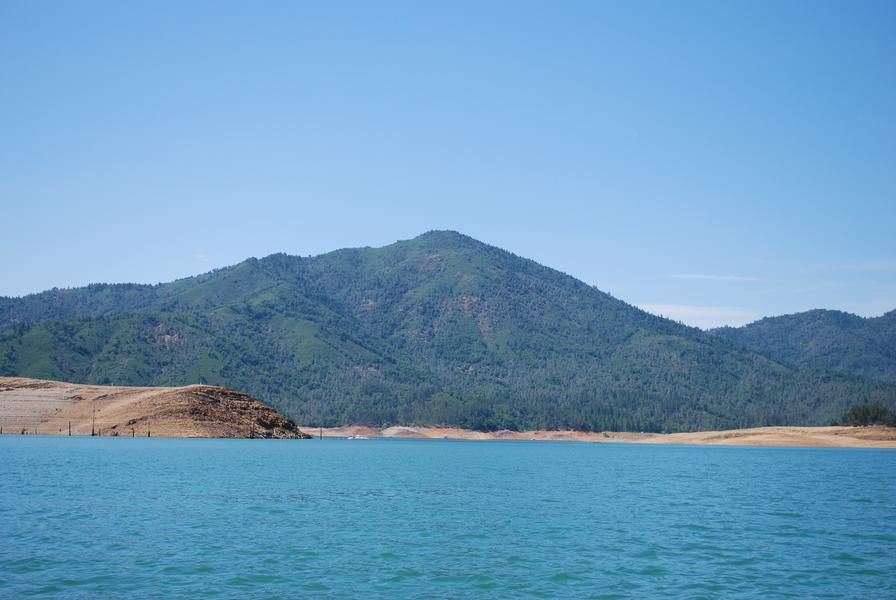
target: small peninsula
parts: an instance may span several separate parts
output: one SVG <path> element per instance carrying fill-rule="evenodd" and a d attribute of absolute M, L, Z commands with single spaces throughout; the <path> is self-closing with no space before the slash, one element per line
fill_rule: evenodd
<path fill-rule="evenodd" d="M 308 438 L 293 421 L 248 395 L 228 388 L 208 385 L 192 385 L 181 387 L 139 387 L 86 385 L 17 377 L 0 377 L 0 423 L 3 433 L 20 434 L 128 436 L 218 438 Z"/>

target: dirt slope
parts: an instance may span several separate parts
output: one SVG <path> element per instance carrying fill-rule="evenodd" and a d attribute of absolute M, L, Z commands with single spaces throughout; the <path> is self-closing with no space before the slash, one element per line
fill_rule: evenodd
<path fill-rule="evenodd" d="M 292 421 L 248 395 L 227 388 L 205 385 L 194 385 L 182 387 L 134 387 L 86 385 L 22 378 L 0 377 L 0 425 L 5 433 L 68 434 L 70 422 L 72 435 L 90 435 L 93 429 L 98 435 L 145 436 L 149 433 L 152 437 L 293 438 L 306 437 Z"/>

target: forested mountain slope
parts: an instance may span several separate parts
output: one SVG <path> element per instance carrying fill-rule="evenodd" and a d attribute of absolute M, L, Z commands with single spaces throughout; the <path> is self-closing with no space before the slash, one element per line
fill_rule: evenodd
<path fill-rule="evenodd" d="M 864 318 L 844 312 L 829 310 L 813 310 L 807 312 L 768 318 L 737 328 L 728 327 L 712 330 L 716 335 L 750 350 L 764 354 L 787 365 L 827 369 L 865 377 L 896 385 L 896 309 L 876 318 Z"/>
<path fill-rule="evenodd" d="M 457 233 L 437 231 L 381 248 L 344 249 L 308 259 L 280 254 L 162 285 L 97 285 L 0 301 L 0 374 L 122 385 L 179 385 L 202 382 L 245 390 L 304 424 L 440 424 L 476 428 L 561 428 L 669 431 L 776 424 L 825 424 L 840 416 L 848 406 L 868 401 L 896 405 L 895 386 L 855 375 L 816 369 L 803 369 L 710 334 L 641 311 L 571 277 Z"/>

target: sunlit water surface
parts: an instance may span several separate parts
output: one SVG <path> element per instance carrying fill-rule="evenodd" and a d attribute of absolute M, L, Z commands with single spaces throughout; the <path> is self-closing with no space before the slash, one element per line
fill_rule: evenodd
<path fill-rule="evenodd" d="M 396 440 L 194 440 L 2 436 L 0 446 L 0 597 L 468 597 L 812 597 L 895 598 L 896 586 L 896 450 L 658 446 L 536 442 L 468 442 Z"/>

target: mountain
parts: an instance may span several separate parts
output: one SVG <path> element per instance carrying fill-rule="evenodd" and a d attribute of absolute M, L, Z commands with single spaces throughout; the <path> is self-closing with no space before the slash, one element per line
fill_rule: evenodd
<path fill-rule="evenodd" d="M 0 300 L 0 374 L 122 385 L 181 385 L 200 382 L 242 389 L 304 424 L 448 425 L 480 429 L 574 428 L 588 430 L 682 431 L 782 424 L 828 424 L 853 404 L 870 402 L 896 406 L 895 386 L 854 374 L 792 365 L 712 334 L 651 315 L 567 275 L 454 232 L 436 231 L 380 248 L 345 249 L 310 258 L 278 254 L 161 285 L 97 285 Z"/>
<path fill-rule="evenodd" d="M 726 327 L 713 330 L 716 335 L 749 350 L 764 354 L 784 364 L 799 368 L 812 367 L 856 375 L 896 385 L 896 309 L 876 318 L 864 318 L 844 312 L 829 310 L 813 310 L 807 312 L 768 318 L 737 328 Z"/>

